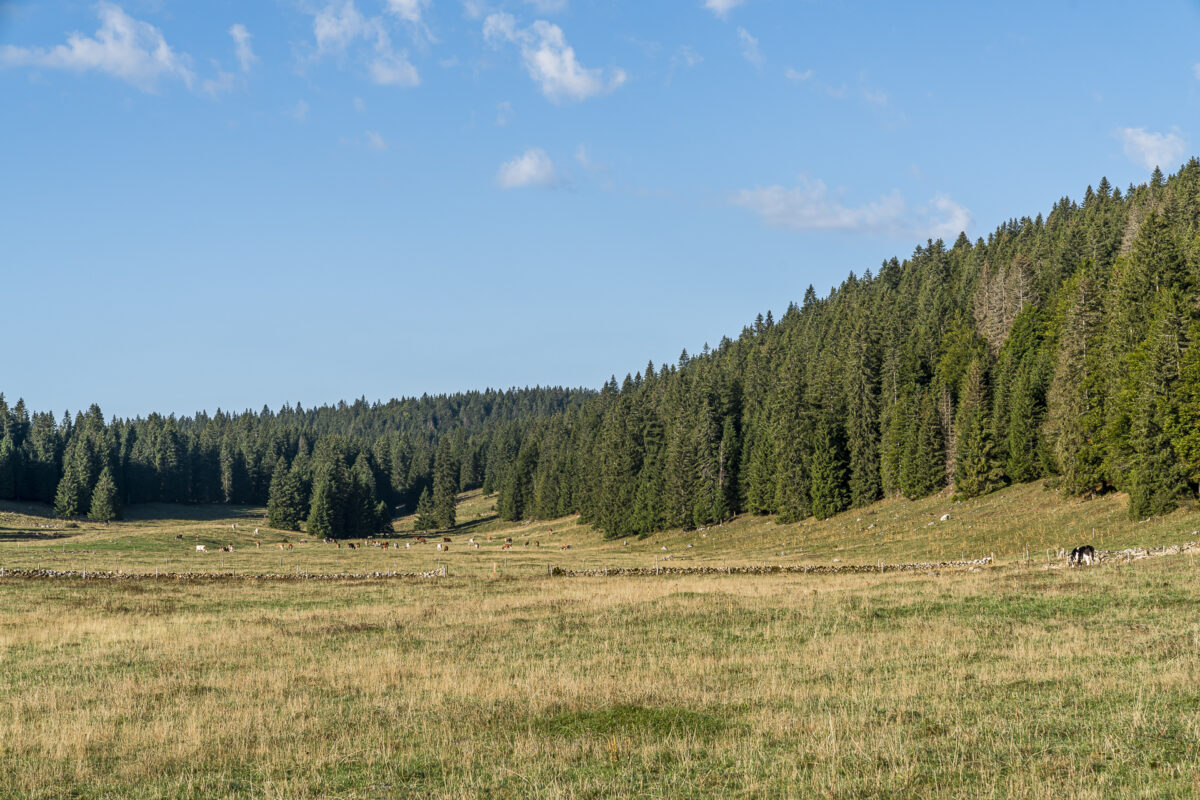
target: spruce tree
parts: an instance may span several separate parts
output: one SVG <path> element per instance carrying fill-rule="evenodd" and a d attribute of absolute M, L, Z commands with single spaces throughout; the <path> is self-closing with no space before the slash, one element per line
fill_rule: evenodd
<path fill-rule="evenodd" d="M 841 432 L 836 423 L 826 418 L 816 428 L 811 459 L 809 485 L 812 516 L 823 520 L 849 507 L 850 497 L 846 477 L 846 460 Z"/>
<path fill-rule="evenodd" d="M 955 466 L 955 487 L 958 494 L 964 497 L 974 497 L 994 491 L 1003 485 L 1003 475 L 997 459 L 990 426 L 989 401 L 984 368 L 980 360 L 974 360 L 969 368 L 963 380 L 955 426 L 957 433 L 957 456 Z"/>
<path fill-rule="evenodd" d="M 302 495 L 301 479 L 297 469 L 288 467 L 285 459 L 281 456 L 277 461 L 269 488 L 268 507 L 268 524 L 273 528 L 281 530 L 300 531 L 300 521 L 306 516 Z"/>
<path fill-rule="evenodd" d="M 434 518 L 438 529 L 449 530 L 454 528 L 456 521 L 456 507 L 457 501 L 459 469 L 451 451 L 449 438 L 443 438 L 439 443 L 435 456 L 432 500 Z"/>
<path fill-rule="evenodd" d="M 117 486 L 110 468 L 106 466 L 101 472 L 92 494 L 88 516 L 92 520 L 100 522 L 108 522 L 122 518 Z"/>
<path fill-rule="evenodd" d="M 433 530 L 438 527 L 434 508 L 433 497 L 428 485 L 423 490 L 419 498 L 416 509 L 416 519 L 414 525 L 415 530 L 422 531 Z"/>

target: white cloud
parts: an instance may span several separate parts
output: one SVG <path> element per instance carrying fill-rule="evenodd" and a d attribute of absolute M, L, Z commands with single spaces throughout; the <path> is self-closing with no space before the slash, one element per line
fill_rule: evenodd
<path fill-rule="evenodd" d="M 382 135 L 375 131 L 369 130 L 365 132 L 368 146 L 376 150 L 382 151 L 388 149 L 388 144 Z"/>
<path fill-rule="evenodd" d="M 423 10 L 429 5 L 429 0 L 387 0 L 388 10 L 403 20 L 413 24 L 420 24 Z"/>
<path fill-rule="evenodd" d="M 809 81 L 814 75 L 814 70 L 810 69 L 801 72 L 789 67 L 785 72 L 785 77 L 789 80 L 799 82 Z"/>
<path fill-rule="evenodd" d="M 377 22 L 364 18 L 358 10 L 352 0 L 346 0 L 340 3 L 332 2 L 316 13 L 314 20 L 314 31 L 318 56 L 330 54 L 339 54 L 345 51 L 352 42 L 359 38 L 369 38 L 373 36 L 378 40 L 380 35 L 387 36 Z"/>
<path fill-rule="evenodd" d="M 737 31 L 738 37 L 742 47 L 742 53 L 746 60 L 756 66 L 761 68 L 765 60 L 760 50 L 758 39 L 753 36 L 743 27 L 738 27 Z"/>
<path fill-rule="evenodd" d="M 1187 148 L 1187 142 L 1177 130 L 1166 134 L 1150 132 L 1142 127 L 1120 129 L 1117 133 L 1118 138 L 1122 141 L 1125 155 L 1131 160 L 1149 170 L 1153 170 L 1156 166 L 1168 170 L 1177 166 Z"/>
<path fill-rule="evenodd" d="M 577 61 L 574 49 L 567 42 L 560 26 L 541 20 L 536 21 L 527 28 L 518 28 L 514 16 L 502 12 L 489 15 L 484 22 L 483 33 L 486 40 L 494 46 L 507 41 L 519 45 L 526 70 L 532 79 L 539 84 L 544 95 L 553 102 L 568 100 L 578 101 L 613 91 L 625 82 L 627 76 L 622 69 L 613 69 L 606 79 L 602 70 L 585 68 Z"/>
<path fill-rule="evenodd" d="M 746 0 L 705 0 L 704 7 L 713 12 L 718 18 L 725 19 L 731 10 L 743 4 Z"/>
<path fill-rule="evenodd" d="M 120 78 L 145 91 L 154 92 L 160 79 L 173 78 L 181 80 L 190 88 L 195 79 L 188 65 L 189 57 L 176 53 L 166 42 L 160 30 L 148 23 L 130 17 L 118 6 L 105 2 L 98 5 L 97 11 L 101 24 L 93 39 L 78 33 L 69 34 L 67 43 L 48 48 L 7 46 L 0 47 L 0 65 L 73 70 L 79 72 L 94 70 Z"/>
<path fill-rule="evenodd" d="M 356 111 L 361 113 L 366 111 L 366 104 L 364 100 L 360 97 L 353 97 L 353 106 Z"/>
<path fill-rule="evenodd" d="M 310 107 L 306 101 L 300 100 L 288 114 L 296 120 L 302 122 L 307 119 Z"/>
<path fill-rule="evenodd" d="M 513 109 L 510 101 L 504 101 L 497 104 L 497 114 L 495 124 L 500 127 L 506 126 L 513 116 Z"/>
<path fill-rule="evenodd" d="M 887 106 L 889 102 L 888 95 L 881 90 L 863 89 L 863 98 L 869 103 L 880 106 Z"/>
<path fill-rule="evenodd" d="M 420 84 L 419 75 L 415 67 L 405 57 L 388 52 L 373 60 L 370 66 L 370 73 L 375 84 L 408 87 L 414 87 Z"/>
<path fill-rule="evenodd" d="M 233 24 L 228 31 L 235 43 L 235 52 L 241 68 L 243 72 L 249 72 L 252 64 L 258 59 L 253 52 L 250 41 L 252 37 L 245 26 L 241 24 Z"/>
<path fill-rule="evenodd" d="M 213 97 L 225 92 L 231 91 L 235 86 L 235 76 L 231 73 L 218 70 L 217 78 L 204 80 L 201 87 L 203 92 Z"/>
<path fill-rule="evenodd" d="M 1194 74 L 1197 80 L 1200 80 L 1200 62 L 1199 62 L 1195 64 L 1194 63 L 1193 68 Z"/>
<path fill-rule="evenodd" d="M 374 53 L 369 59 L 367 67 L 372 80 L 379 85 L 411 87 L 419 85 L 420 79 L 417 69 L 408 59 L 407 54 L 394 52 L 389 34 L 380 17 L 363 17 L 352 0 L 333 0 L 314 15 L 314 34 L 316 42 L 316 59 L 326 55 L 343 56 L 357 43 L 370 44 Z M 399 14 L 416 14 L 418 19 L 423 0 L 399 3 L 389 0 L 389 8 Z"/>
<path fill-rule="evenodd" d="M 831 195 L 824 181 L 801 178 L 797 186 L 790 188 L 777 185 L 737 191 L 731 197 L 731 204 L 752 210 L 769 226 L 792 231 L 847 231 L 863 234 L 928 237 L 951 239 L 971 225 L 971 212 L 945 195 L 936 195 L 929 206 L 912 213 L 899 190 L 893 190 L 874 201 L 861 205 L 847 205 Z"/>
<path fill-rule="evenodd" d="M 553 188 L 558 182 L 558 176 L 553 163 L 545 151 L 539 148 L 531 148 L 513 159 L 502 164 L 496 175 L 496 182 L 499 187 L 506 189 L 532 187 Z"/>

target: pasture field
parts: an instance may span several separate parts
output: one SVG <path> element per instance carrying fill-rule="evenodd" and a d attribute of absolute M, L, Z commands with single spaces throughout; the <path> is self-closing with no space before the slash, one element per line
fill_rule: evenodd
<path fill-rule="evenodd" d="M 1200 797 L 1200 569 L 1189 554 L 1088 568 L 1049 570 L 1023 552 L 1081 544 L 1095 525 L 1098 548 L 1164 544 L 1192 539 L 1193 512 L 1131 524 L 1113 498 L 1073 505 L 1035 487 L 1019 487 L 970 503 L 889 501 L 827 521 L 788 526 L 747 518 L 709 531 L 671 532 L 630 544 L 606 542 L 573 520 L 516 527 L 495 521 L 485 497 L 465 496 L 459 516 L 488 545 L 449 562 L 450 577 L 436 580 L 260 581 L 99 581 L 0 579 L 0 798 L 764 797 L 1095 798 Z M 29 526 L 51 523 L 10 504 L 0 522 L 0 567 L 50 557 L 121 561 L 121 569 L 190 562 L 174 535 L 244 536 L 259 511 L 241 509 L 236 533 L 227 510 L 148 509 L 127 523 L 51 531 Z M 997 553 L 994 567 L 897 574 L 547 578 L 544 564 L 591 557 L 642 565 L 663 553 L 690 564 L 741 557 L 744 563 L 867 563 Z M 373 566 L 397 552 L 297 547 L 317 567 Z M 498 540 L 528 534 L 573 544 L 572 551 L 513 547 L 510 564 L 491 578 Z M 237 549 L 225 569 L 251 572 L 280 554 Z M 437 558 L 430 547 L 399 551 L 414 563 Z"/>

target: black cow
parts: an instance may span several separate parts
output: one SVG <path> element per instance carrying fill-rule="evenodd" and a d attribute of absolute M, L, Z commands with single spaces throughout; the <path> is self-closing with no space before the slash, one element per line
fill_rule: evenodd
<path fill-rule="evenodd" d="M 1068 561 L 1071 566 L 1086 565 L 1090 565 L 1096 562 L 1096 557 L 1094 547 L 1090 545 L 1084 545 L 1075 548 L 1070 554 Z"/>

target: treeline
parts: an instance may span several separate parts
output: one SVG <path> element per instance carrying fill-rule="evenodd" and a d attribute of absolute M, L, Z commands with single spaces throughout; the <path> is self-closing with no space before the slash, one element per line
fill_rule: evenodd
<path fill-rule="evenodd" d="M 51 413 L 30 413 L 22 400 L 10 407 L 0 394 L 0 498 L 50 503 L 62 517 L 118 518 L 125 504 L 153 502 L 268 505 L 272 525 L 297 531 L 305 520 L 310 534 L 351 537 L 386 529 L 396 508 L 413 508 L 424 493 L 437 494 L 437 506 L 422 515 L 426 526 L 448 527 L 453 524 L 453 492 L 482 485 L 493 430 L 507 421 L 559 414 L 588 400 L 595 392 L 539 389 L 479 392 L 368 404 L 365 400 L 311 409 L 285 406 L 278 411 L 232 414 L 222 412 L 179 418 L 154 414 L 144 419 L 106 421 L 98 406 L 57 421 Z"/>
<path fill-rule="evenodd" d="M 783 522 L 829 515 L 888 496 L 920 497 L 952 487 L 959 496 L 977 496 L 1009 484 L 1046 478 L 1072 497 L 1125 490 L 1134 518 L 1169 512 L 1200 489 L 1200 163 L 1195 158 L 1168 180 L 1157 169 L 1149 183 L 1119 191 L 1103 179 L 1079 201 L 1062 198 L 1046 216 L 1009 220 L 984 240 L 928 241 L 903 262 L 894 258 L 819 297 L 812 287 L 777 320 L 769 313 L 713 349 L 607 382 L 599 393 L 550 389 L 481 393 L 334 407 L 105 421 L 98 408 L 60 420 L 0 402 L 0 497 L 52 502 L 60 515 L 110 517 L 122 504 L 159 501 L 267 504 L 273 525 L 338 537 L 385 528 L 395 507 L 417 508 L 420 527 L 452 527 L 455 492 L 478 486 L 496 494 L 505 519 L 550 518 L 576 512 L 612 537 L 710 525 L 740 513 L 775 514 Z"/>
<path fill-rule="evenodd" d="M 512 422 L 497 433 L 485 487 L 498 489 L 500 514 L 506 518 L 553 517 L 575 510 L 613 537 L 716 523 L 739 513 L 776 514 L 782 522 L 828 515 L 896 494 L 915 499 L 951 487 L 964 498 L 1044 477 L 1071 496 L 1126 490 L 1135 519 L 1167 512 L 1197 493 L 1200 468 L 1200 164 L 1194 158 L 1169 181 L 1157 169 L 1150 183 L 1120 192 L 1103 179 L 1078 202 L 1063 198 L 1045 217 L 1011 219 L 984 240 L 929 241 L 904 262 L 892 259 L 820 297 L 811 289 L 777 321 L 769 314 L 713 350 L 607 383 L 596 399 L 555 416 Z"/>

